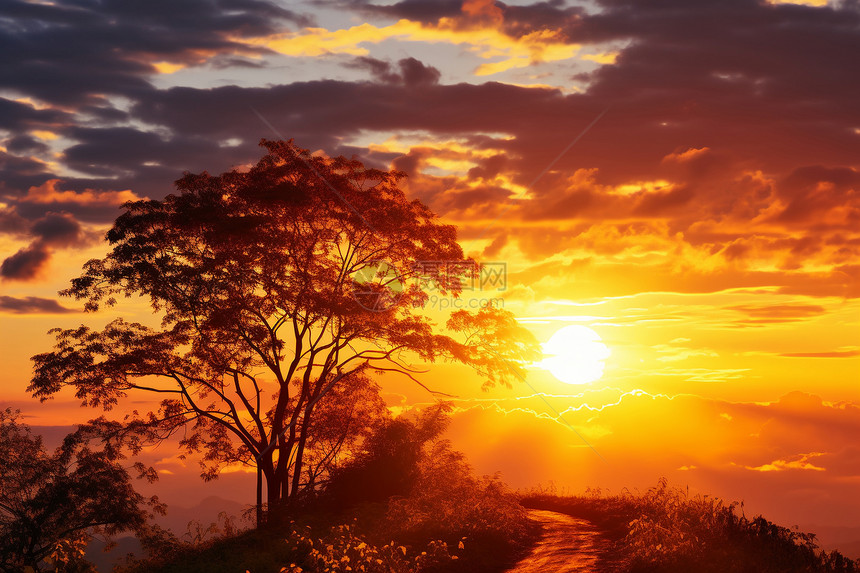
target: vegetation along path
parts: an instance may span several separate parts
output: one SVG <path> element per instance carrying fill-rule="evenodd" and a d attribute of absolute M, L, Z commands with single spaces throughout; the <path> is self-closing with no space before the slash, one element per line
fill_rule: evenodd
<path fill-rule="evenodd" d="M 551 511 L 541 510 L 529 510 L 529 517 L 542 525 L 542 535 L 530 554 L 514 566 L 508 573 L 575 573 L 596 572 L 598 561 L 602 553 L 608 550 L 609 542 L 595 525 L 586 520 Z"/>

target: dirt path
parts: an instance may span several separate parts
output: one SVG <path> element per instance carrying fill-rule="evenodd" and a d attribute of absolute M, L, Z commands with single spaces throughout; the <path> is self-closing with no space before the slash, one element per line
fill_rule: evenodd
<path fill-rule="evenodd" d="M 596 567 L 600 554 L 608 549 L 609 542 L 600 536 L 600 532 L 591 522 L 551 511 L 539 510 L 529 510 L 529 516 L 543 526 L 542 536 L 530 554 L 514 566 L 508 573 L 585 573 L 598 571 Z"/>

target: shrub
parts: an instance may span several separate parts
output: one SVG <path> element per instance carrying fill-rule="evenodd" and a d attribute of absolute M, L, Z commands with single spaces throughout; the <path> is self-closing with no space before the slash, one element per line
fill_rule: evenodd
<path fill-rule="evenodd" d="M 615 555 L 619 570 L 629 572 L 679 573 L 693 571 L 705 573 L 751 572 L 762 573 L 857 573 L 858 566 L 838 552 L 826 552 L 819 549 L 814 535 L 776 525 L 761 516 L 750 519 L 737 510 L 743 506 L 736 502 L 727 504 L 719 498 L 701 495 L 690 497 L 686 490 L 670 486 L 664 477 L 653 487 L 641 494 L 601 495 L 598 491 L 586 496 L 561 497 L 534 492 L 522 498 L 523 504 L 529 507 L 553 510 L 591 520 L 606 530 L 615 541 Z"/>
<path fill-rule="evenodd" d="M 368 542 L 365 537 L 357 533 L 353 525 L 340 525 L 332 528 L 327 536 L 315 541 L 308 529 L 302 531 L 292 528 L 287 539 L 288 546 L 297 556 L 296 560 L 281 569 L 281 573 L 299 573 L 306 571 L 333 573 L 357 572 L 372 573 L 410 573 L 444 565 L 459 558 L 455 555 L 450 555 L 446 542 L 439 540 L 431 540 L 421 552 L 409 551 L 406 546 L 396 545 L 393 541 L 386 545 L 376 546 Z"/>
<path fill-rule="evenodd" d="M 447 440 L 434 443 L 418 463 L 418 477 L 409 496 L 393 498 L 390 502 L 387 517 L 388 526 L 410 534 L 439 535 L 501 535 L 513 541 L 520 541 L 526 537 L 528 520 L 524 509 L 498 476 L 477 478 L 461 453 L 452 450 Z"/>

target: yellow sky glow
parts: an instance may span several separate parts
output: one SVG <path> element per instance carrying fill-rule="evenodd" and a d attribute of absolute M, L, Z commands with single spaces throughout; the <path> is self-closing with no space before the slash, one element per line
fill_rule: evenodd
<path fill-rule="evenodd" d="M 361 44 L 378 44 L 387 40 L 396 40 L 405 42 L 446 43 L 464 47 L 482 59 L 503 58 L 499 61 L 481 64 L 474 72 L 479 76 L 491 75 L 511 69 L 526 67 L 535 63 L 566 60 L 575 57 L 580 51 L 581 46 L 559 41 L 552 32 L 536 31 L 519 38 L 512 38 L 493 28 L 458 29 L 453 26 L 453 22 L 442 19 L 438 26 L 426 26 L 414 21 L 403 19 L 391 25 L 380 27 L 367 23 L 344 29 L 306 28 L 300 32 L 254 39 L 245 41 L 251 45 L 261 45 L 285 55 L 296 57 L 315 57 L 331 54 L 344 54 L 356 56 L 366 56 L 371 52 Z M 610 56 L 590 55 L 586 59 L 601 63 Z"/>

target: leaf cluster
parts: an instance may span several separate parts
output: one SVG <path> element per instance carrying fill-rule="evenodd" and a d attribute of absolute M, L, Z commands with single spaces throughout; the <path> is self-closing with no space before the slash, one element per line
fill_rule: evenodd
<path fill-rule="evenodd" d="M 0 509 L 0 568 L 5 571 L 19 571 L 28 566 L 35 570 L 56 569 L 70 561 L 81 561 L 81 545 L 93 535 L 109 535 L 142 526 L 146 521 L 145 499 L 134 490 L 130 474 L 122 464 L 122 454 L 112 447 L 94 447 L 91 443 L 96 437 L 91 427 L 83 426 L 66 437 L 63 442 L 52 454 L 47 452 L 40 436 L 33 435 L 29 427 L 21 422 L 19 412 L 7 409 L 0 412 Z"/>

